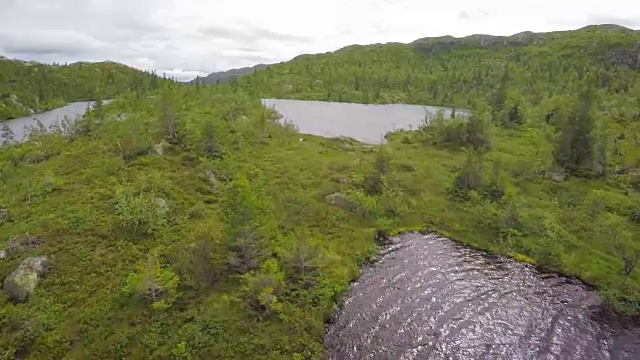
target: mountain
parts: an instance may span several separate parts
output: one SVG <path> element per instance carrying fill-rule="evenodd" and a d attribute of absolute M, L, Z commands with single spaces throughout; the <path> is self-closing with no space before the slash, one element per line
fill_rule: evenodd
<path fill-rule="evenodd" d="M 408 44 L 397 43 L 350 46 L 331 53 L 302 56 L 219 85 L 198 86 L 168 82 L 144 96 L 126 91 L 109 104 L 92 110 L 74 126 L 49 134 L 36 133 L 32 142 L 6 145 L 0 152 L 0 270 L 8 285 L 0 294 L 0 348 L 5 358 L 200 359 L 326 359 L 323 343 L 325 329 L 343 294 L 378 250 L 375 240 L 405 230 L 436 231 L 464 244 L 580 278 L 600 291 L 607 311 L 629 317 L 640 315 L 640 86 L 638 32 L 615 26 L 593 26 L 572 31 L 502 37 L 427 38 Z M 340 138 L 330 139 L 301 134 L 277 122 L 277 114 L 261 104 L 265 97 L 377 103 L 406 103 L 448 105 L 470 109 L 472 116 L 446 121 L 439 115 L 418 130 L 390 133 L 384 146 L 371 146 Z M 12 86 L 28 88 L 35 78 L 25 70 Z M 28 297 L 19 289 L 34 285 Z M 50 266 L 40 268 L 43 255 Z"/>
<path fill-rule="evenodd" d="M 246 67 L 217 72 L 212 73 L 203 78 L 198 77 L 190 81 L 190 83 L 217 84 L 229 82 L 233 78 L 245 75 L 254 73 L 258 70 L 270 66 L 266 64 L 258 64 L 251 67 Z"/>
<path fill-rule="evenodd" d="M 97 63 L 79 62 L 67 65 L 53 65 L 43 64 L 32 61 L 23 61 L 14 59 L 0 58 L 0 121 L 40 112 L 64 105 L 69 102 L 88 100 L 100 98 L 104 99 L 113 97 L 120 93 L 130 90 L 143 90 L 157 88 L 162 80 L 153 74 L 145 72 L 114 62 L 101 62 Z"/>

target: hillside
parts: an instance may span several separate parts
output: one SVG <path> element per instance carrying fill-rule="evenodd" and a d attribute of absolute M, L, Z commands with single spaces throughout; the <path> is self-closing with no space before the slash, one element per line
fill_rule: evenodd
<path fill-rule="evenodd" d="M 77 126 L 69 126 L 63 133 L 35 134 L 37 141 L 9 145 L 0 152 L 0 249 L 6 249 L 0 261 L 0 276 L 8 276 L 27 257 L 46 256 L 49 263 L 47 274 L 24 303 L 14 303 L 6 292 L 0 292 L 1 358 L 262 359 L 322 359 L 324 327 L 345 289 L 376 250 L 375 235 L 410 229 L 435 230 L 467 244 L 576 276 L 598 287 L 610 310 L 631 317 L 640 315 L 640 138 L 640 80 L 637 63 L 627 62 L 639 52 L 640 34 L 620 27 L 600 26 L 559 33 L 540 34 L 521 44 L 509 43 L 515 36 L 491 45 L 478 37 L 423 39 L 410 44 L 351 46 L 332 53 L 303 56 L 217 86 L 192 86 L 168 83 L 151 96 L 125 92 L 112 103 L 89 113 Z M 345 139 L 325 139 L 301 134 L 276 122 L 276 114 L 261 105 L 260 97 L 273 97 L 365 102 L 422 103 L 470 108 L 473 117 L 445 122 L 436 116 L 427 128 L 390 134 L 384 147 L 365 146 Z"/>
<path fill-rule="evenodd" d="M 217 72 L 212 73 L 202 78 L 198 77 L 190 81 L 190 83 L 213 84 L 218 84 L 225 83 L 229 82 L 232 78 L 236 78 L 245 75 L 252 74 L 258 70 L 265 68 L 270 65 L 264 64 L 258 64 L 251 67 L 238 68 L 225 71 Z"/>
<path fill-rule="evenodd" d="M 89 63 L 81 62 L 65 65 L 51 65 L 5 58 L 0 58 L 0 121 L 40 112 L 64 105 L 68 102 L 111 98 L 122 92 L 132 89 L 143 91 L 157 87 L 161 79 L 154 75 L 120 64 L 112 62 Z"/>

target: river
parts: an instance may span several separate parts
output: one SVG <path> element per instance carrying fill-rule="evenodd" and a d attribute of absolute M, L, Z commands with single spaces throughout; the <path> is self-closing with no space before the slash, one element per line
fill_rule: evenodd
<path fill-rule="evenodd" d="M 640 359 L 640 338 L 638 330 L 609 325 L 599 317 L 600 299 L 596 293 L 578 281 L 555 275 L 542 273 L 530 265 L 470 249 L 434 234 L 428 235 L 410 233 L 395 238 L 396 243 L 382 259 L 364 271 L 361 277 L 353 284 L 325 337 L 325 343 L 330 359 L 340 360 L 347 359 L 369 360 L 376 359 L 592 359 Z"/>

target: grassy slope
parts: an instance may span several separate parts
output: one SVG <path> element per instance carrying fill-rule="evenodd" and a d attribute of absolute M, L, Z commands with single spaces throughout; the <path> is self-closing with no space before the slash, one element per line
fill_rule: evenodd
<path fill-rule="evenodd" d="M 118 94 L 130 89 L 147 90 L 156 87 L 162 80 L 151 74 L 119 64 L 111 62 L 91 63 L 76 63 L 68 65 L 51 65 L 0 58 L 0 121 L 40 112 L 61 106 L 69 102 L 111 98 Z"/>
<path fill-rule="evenodd" d="M 25 233 L 36 234 L 44 239 L 44 245 L 28 255 L 45 254 L 51 257 L 54 268 L 27 304 L 11 305 L 4 292 L 0 294 L 0 326 L 8 336 L 2 338 L 3 357 L 28 353 L 31 358 L 113 358 L 117 357 L 166 358 L 178 350 L 184 341 L 191 358 L 281 358 L 296 352 L 316 357 L 322 353 L 323 320 L 331 314 L 333 306 L 349 281 L 358 274 L 359 265 L 373 253 L 372 230 L 363 219 L 324 204 L 324 196 L 343 187 L 331 179 L 358 171 L 353 162 L 363 156 L 342 151 L 342 142 L 308 137 L 300 143 L 300 135 L 275 125 L 269 125 L 271 138 L 259 143 L 255 142 L 255 122 L 237 125 L 233 134 L 220 128 L 220 140 L 230 152 L 226 160 L 197 160 L 198 152 L 175 149 L 163 157 L 151 152 L 126 163 L 118 154 L 117 140 L 125 142 L 130 131 L 141 141 L 149 136 L 157 142 L 157 100 L 147 99 L 140 102 L 127 98 L 109 106 L 107 119 L 125 111 L 130 117 L 124 122 L 106 121 L 91 138 L 81 137 L 70 143 L 52 134 L 38 142 L 11 146 L 0 154 L 3 176 L 1 205 L 10 209 L 10 221 L 0 228 L 4 245 L 14 236 Z M 282 296 L 284 309 L 275 314 L 258 314 L 247 305 L 243 279 L 229 272 L 213 285 L 195 290 L 190 278 L 190 247 L 202 233 L 216 241 L 226 241 L 223 208 L 228 185 L 221 181 L 221 189 L 213 190 L 203 171 L 212 167 L 230 177 L 249 176 L 252 190 L 267 201 L 259 214 L 263 223 L 264 250 L 282 256 L 304 236 L 309 243 L 322 249 L 321 272 L 313 288 L 303 291 L 290 283 Z M 162 254 L 163 262 L 181 276 L 180 296 L 167 311 L 153 311 L 143 299 L 128 296 L 121 291 L 127 276 L 152 249 Z M 167 228 L 154 236 L 134 236 L 123 227 L 115 209 L 114 193 L 123 187 L 159 195 L 167 200 L 170 210 Z M 207 119 L 225 123 L 221 118 L 233 108 L 237 116 L 260 118 L 265 111 L 258 100 L 238 101 L 229 95 L 215 95 L 210 88 L 197 97 L 193 93 L 175 92 L 196 99 L 183 101 L 178 117 L 186 123 L 201 124 Z M 27 254 L 20 254 L 0 263 L 0 274 L 8 274 Z M 47 161 L 36 163 L 31 153 L 45 155 Z M 234 135 L 242 144 L 233 143 Z M 135 126 L 144 121 L 144 129 Z"/>
<path fill-rule="evenodd" d="M 25 144 L 12 146 L 0 152 L 0 206 L 10 210 L 10 221 L 0 228 L 0 244 L 8 244 L 14 236 L 29 233 L 44 238 L 44 244 L 0 262 L 0 275 L 7 275 L 26 255 L 45 254 L 52 258 L 53 268 L 27 304 L 11 304 L 4 293 L 0 293 L 1 358 L 232 358 L 321 358 L 324 321 L 360 266 L 375 250 L 372 237 L 375 228 L 397 229 L 430 226 L 472 245 L 510 254 L 523 254 L 537 262 L 579 276 L 599 286 L 615 300 L 638 300 L 638 275 L 621 276 L 619 258 L 609 240 L 616 229 L 598 227 L 605 213 L 616 213 L 633 234 L 640 233 L 639 227 L 625 220 L 640 199 L 637 191 L 629 189 L 629 176 L 592 179 L 571 178 L 560 184 L 541 177 L 538 170 L 551 167 L 554 127 L 541 124 L 547 105 L 556 100 L 557 82 L 529 81 L 539 75 L 526 72 L 529 66 L 545 73 L 544 67 L 532 66 L 545 58 L 514 66 L 512 92 L 536 90 L 526 100 L 526 124 L 514 129 L 504 128 L 498 118 L 490 127 L 492 149 L 485 157 L 485 181 L 491 180 L 494 160 L 500 159 L 499 176 L 508 193 L 502 201 L 491 202 L 479 192 L 472 192 L 467 202 L 452 197 L 449 191 L 467 156 L 459 147 L 441 145 L 434 129 L 392 135 L 386 148 L 392 171 L 384 176 L 387 185 L 380 196 L 367 195 L 361 184 L 374 169 L 375 150 L 344 141 L 302 136 L 270 122 L 271 114 L 260 106 L 258 95 L 350 100 L 433 102 L 470 106 L 469 99 L 484 100 L 482 92 L 494 87 L 502 75 L 492 63 L 504 64 L 509 49 L 479 49 L 424 60 L 411 46 L 395 45 L 352 48 L 333 54 L 302 58 L 241 78 L 233 85 L 207 88 L 176 87 L 159 97 L 124 96 L 109 106 L 104 120 L 86 121 L 72 142 L 53 135 Z M 154 252 L 162 266 L 180 276 L 176 299 L 168 309 L 154 310 L 145 298 L 123 292 L 127 277 Z M 258 237 L 256 260 L 261 267 L 243 275 L 232 266 L 234 233 L 249 224 Z M 636 109 L 630 105 L 597 110 L 600 119 L 611 119 L 612 132 L 638 125 L 630 119 Z M 150 147 L 167 137 L 165 104 L 171 104 L 179 136 L 163 157 L 155 154 Z M 355 214 L 325 204 L 324 195 L 341 191 L 361 205 Z M 640 159 L 638 147 L 629 136 L 621 142 L 623 156 L 611 156 L 611 168 Z M 157 216 L 153 206 L 125 201 L 121 194 L 166 198 L 169 214 Z M 206 157 L 206 123 L 214 123 L 214 139 L 225 155 L 220 159 Z M 630 104 L 637 82 L 620 97 L 602 89 L 600 103 Z M 300 243 L 308 244 L 307 259 L 315 270 L 302 277 L 291 257 L 303 253 Z M 501 242 L 505 220 L 514 207 L 520 222 L 518 233 Z M 473 87 L 473 71 L 463 71 L 471 60 L 490 77 Z M 204 173 L 211 168 L 230 178 L 213 189 Z M 130 220 L 155 223 L 152 233 L 139 233 Z M 614 87 L 625 81 L 625 69 L 614 70 Z M 203 269 L 218 276 L 211 282 L 203 282 L 198 277 Z M 450 55 L 463 60 L 449 62 L 449 75 L 440 68 Z M 123 203 L 142 212 L 117 213 Z M 586 32 L 559 38 L 572 44 L 571 37 L 595 36 Z M 448 88 L 438 87 L 448 75 L 456 78 Z M 570 90 L 579 82 L 566 70 Z M 238 221 L 234 214 L 249 212 L 249 220 Z M 209 255 L 205 265 L 197 262 L 201 254 Z M 126 121 L 113 120 L 122 113 L 129 115 Z M 416 67 L 432 68 L 430 72 L 415 72 Z M 130 158 L 122 149 L 136 150 Z M 268 286 L 254 285 L 264 278 Z"/>

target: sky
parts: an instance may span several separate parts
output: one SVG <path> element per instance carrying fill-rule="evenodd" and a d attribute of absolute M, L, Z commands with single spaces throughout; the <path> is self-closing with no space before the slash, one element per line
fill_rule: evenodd
<path fill-rule="evenodd" d="M 592 24 L 612 23 L 636 29 L 640 28 L 640 6 L 636 0 L 540 0 L 536 1 L 460 0 L 431 1 L 425 0 L 326 0 L 320 1 L 286 0 L 0 0 L 0 56 L 45 62 L 69 63 L 77 61 L 117 61 L 140 69 L 153 70 L 183 80 L 233 68 L 285 61 L 301 54 L 332 51 L 348 45 L 393 42 L 410 42 L 422 37 L 447 35 L 462 36 L 473 34 L 511 35 L 523 31 L 546 31 L 574 29 Z"/>

